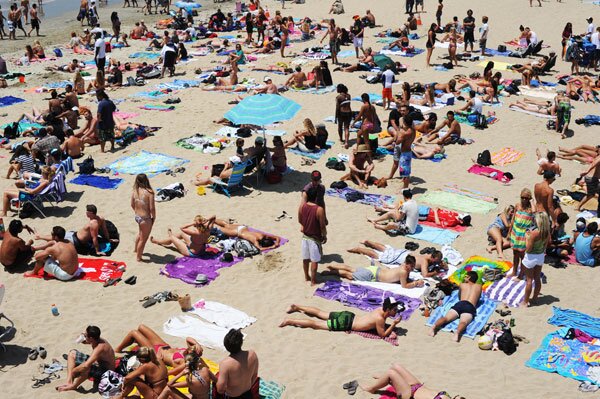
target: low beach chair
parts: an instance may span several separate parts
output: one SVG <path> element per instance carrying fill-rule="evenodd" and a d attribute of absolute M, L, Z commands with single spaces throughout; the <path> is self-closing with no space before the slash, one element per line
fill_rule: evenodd
<path fill-rule="evenodd" d="M 2 341 L 7 337 L 11 335 L 14 330 L 14 322 L 5 315 L 4 313 L 0 312 L 0 321 L 3 319 L 7 320 L 10 325 L 9 327 L 0 326 L 0 350 L 6 351 L 6 348 Z M 5 286 L 2 284 L 0 284 L 0 303 L 1 305 L 5 290 Z"/>
<path fill-rule="evenodd" d="M 248 162 L 242 162 L 234 164 L 231 176 L 227 182 L 222 181 L 219 177 L 211 178 L 213 191 L 222 191 L 227 197 L 231 198 L 231 191 L 241 188 L 246 168 L 248 166 Z"/>
<path fill-rule="evenodd" d="M 65 175 L 62 173 L 57 173 L 47 187 L 39 193 L 33 196 L 23 192 L 20 192 L 19 197 L 16 203 L 17 212 L 19 217 L 24 206 L 28 203 L 45 218 L 46 216 L 43 211 L 44 207 L 44 202 L 47 202 L 54 206 L 58 203 L 63 201 L 66 193 Z M 11 205 L 15 205 L 13 202 Z"/>

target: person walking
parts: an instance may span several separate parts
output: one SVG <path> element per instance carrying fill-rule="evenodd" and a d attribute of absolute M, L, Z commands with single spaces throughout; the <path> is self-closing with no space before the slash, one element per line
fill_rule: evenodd
<path fill-rule="evenodd" d="M 27 36 L 31 36 L 31 33 L 35 30 L 36 32 L 36 36 L 40 36 L 39 32 L 40 26 L 40 22 L 41 22 L 39 18 L 37 4 L 33 4 L 31 9 L 29 11 L 31 24 L 31 28 Z"/>
<path fill-rule="evenodd" d="M 153 190 L 146 174 L 138 174 L 136 177 L 131 198 L 131 206 L 135 214 L 134 218 L 138 226 L 138 233 L 135 240 L 135 249 L 137 261 L 141 263 L 145 245 L 149 237 L 156 218 L 155 199 Z"/>
<path fill-rule="evenodd" d="M 313 186 L 306 190 L 306 202 L 303 201 L 298 210 L 298 220 L 301 225 L 302 239 L 301 250 L 305 280 L 311 282 L 311 285 L 316 285 L 316 280 L 317 268 L 322 256 L 322 245 L 327 242 L 327 234 L 325 212 L 323 208 L 316 203 L 318 192 L 318 188 Z"/>

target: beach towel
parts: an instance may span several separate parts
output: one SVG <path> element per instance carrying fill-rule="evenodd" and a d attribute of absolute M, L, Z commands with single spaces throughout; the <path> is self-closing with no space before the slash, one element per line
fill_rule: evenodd
<path fill-rule="evenodd" d="M 376 331 L 371 332 L 371 331 L 367 332 L 351 331 L 351 334 L 357 335 L 362 337 L 365 338 L 375 340 L 383 340 L 383 341 L 393 345 L 394 346 L 399 346 L 398 337 L 396 333 L 394 332 L 387 337 L 383 338 L 379 336 L 376 332 Z"/>
<path fill-rule="evenodd" d="M 469 120 L 467 116 L 456 114 L 455 117 L 456 121 L 461 124 L 465 124 L 469 126 L 475 126 L 475 122 L 471 120 Z M 486 119 L 488 125 L 495 124 L 498 120 L 498 118 L 494 115 L 488 115 Z M 492 105 L 501 106 L 501 103 L 492 104 L 486 103 L 483 104 L 486 105 Z"/>
<path fill-rule="evenodd" d="M 535 116 L 540 118 L 549 119 L 553 119 L 556 117 L 555 116 L 543 114 L 538 113 L 512 106 L 509 106 L 509 110 Z"/>
<path fill-rule="evenodd" d="M 180 315 L 169 318 L 163 325 L 163 332 L 172 336 L 184 338 L 191 337 L 197 340 L 202 345 L 214 349 L 219 349 L 225 351 L 223 343 L 225 335 L 229 332 L 229 329 L 209 323 L 188 315 Z"/>
<path fill-rule="evenodd" d="M 359 285 L 376 289 L 390 292 L 399 295 L 415 299 L 419 299 L 423 294 L 426 288 L 425 286 L 421 287 L 409 288 L 404 288 L 400 285 L 402 284 L 394 283 L 368 282 L 360 281 L 352 281 L 353 284 Z M 411 272 L 411 276 L 420 276 L 420 273 L 415 273 Z M 388 265 L 388 267 L 396 267 L 399 265 Z"/>
<path fill-rule="evenodd" d="M 443 191 L 457 194 L 471 198 L 482 200 L 486 202 L 493 203 L 497 203 L 497 198 L 494 197 L 486 193 L 476 190 L 459 186 L 455 184 L 444 184 L 442 189 Z"/>
<path fill-rule="evenodd" d="M 229 145 L 224 140 L 222 141 L 211 137 L 198 135 L 194 135 L 194 136 L 183 138 L 179 140 L 175 143 L 176 146 L 204 153 L 214 154 L 218 154 L 221 150 Z"/>
<path fill-rule="evenodd" d="M 508 272 L 512 267 L 512 263 L 507 261 L 493 260 L 479 256 L 472 256 L 466 260 L 464 264 L 459 268 L 449 277 L 449 281 L 456 285 L 462 284 L 468 271 L 476 271 L 479 277 L 478 283 L 482 284 L 484 292 L 491 286 L 492 282 L 483 280 L 483 275 L 486 268 L 491 269 L 497 269 L 504 273 Z"/>
<path fill-rule="evenodd" d="M 234 138 L 241 138 L 237 134 L 238 128 L 226 126 L 222 126 L 217 132 L 213 133 L 218 136 Z M 271 136 L 282 136 L 286 134 L 286 131 L 282 130 L 276 130 L 267 129 L 263 130 L 259 130 L 253 132 L 259 135 L 263 134 Z"/>
<path fill-rule="evenodd" d="M 480 299 L 477 305 L 477 313 L 474 319 L 467 327 L 463 335 L 463 336 L 474 339 L 476 335 L 487 323 L 489 318 L 493 313 L 497 306 L 497 302 L 489 298 L 485 295 L 481 295 Z M 445 316 L 447 313 L 459 300 L 458 290 L 455 290 L 452 295 L 445 298 L 443 304 L 435 309 L 425 324 L 431 328 L 436 321 Z M 441 330 L 448 332 L 455 332 L 460 320 L 457 319 L 443 327 Z"/>
<path fill-rule="evenodd" d="M 247 314 L 239 310 L 224 304 L 218 302 L 201 300 L 192 305 L 194 309 L 190 312 L 215 325 L 228 329 L 242 329 L 256 322 L 256 318 L 248 316 Z"/>
<path fill-rule="evenodd" d="M 513 63 L 509 63 L 495 60 L 484 60 L 478 64 L 478 66 L 484 68 L 487 66 L 488 62 L 493 61 L 494 65 L 493 70 L 500 71 L 507 71 L 509 66 L 513 65 Z"/>
<path fill-rule="evenodd" d="M 193 87 L 200 87 L 200 80 L 194 80 L 186 79 L 188 80 L 180 79 L 176 79 L 170 82 L 159 83 L 155 87 L 160 90 L 166 89 L 179 90 L 185 89 Z"/>
<path fill-rule="evenodd" d="M 43 127 L 43 125 L 36 123 L 29 122 L 25 120 L 21 120 L 18 124 L 20 133 L 21 132 L 23 132 L 27 130 L 32 129 L 36 130 L 39 129 Z M 5 127 L 6 127 L 13 124 L 11 123 L 7 123 L 0 125 L 0 132 L 3 132 Z"/>
<path fill-rule="evenodd" d="M 413 51 L 409 52 L 404 51 L 398 48 L 391 50 L 388 48 L 384 48 L 378 53 L 383 55 L 392 56 L 397 56 L 406 57 L 410 58 L 423 53 L 425 52 L 425 49 L 418 48 L 414 48 Z"/>
<path fill-rule="evenodd" d="M 419 224 L 414 234 L 407 234 L 406 236 L 411 238 L 430 242 L 435 244 L 442 245 L 452 244 L 459 235 L 459 233 L 451 230 Z"/>
<path fill-rule="evenodd" d="M 565 309 L 557 307 L 553 307 L 553 315 L 548 319 L 548 323 L 554 325 L 562 327 L 568 327 L 583 330 L 592 336 L 600 338 L 600 318 L 596 318 L 581 312 L 570 309 Z"/>
<path fill-rule="evenodd" d="M 484 176 L 500 182 L 507 184 L 512 180 L 505 176 L 504 172 L 497 169 L 491 167 L 474 164 L 468 170 L 469 173 Z"/>
<path fill-rule="evenodd" d="M 598 346 L 588 343 L 584 343 L 576 339 L 565 339 L 564 337 L 570 328 L 566 327 L 549 334 L 543 339 L 539 347 L 525 364 L 528 367 L 552 373 L 557 373 L 563 377 L 570 378 L 580 381 L 585 381 L 594 382 L 588 375 L 588 371 L 593 366 L 585 361 L 585 356 L 594 351 L 598 351 Z M 593 336 L 589 331 L 583 331 Z"/>
<path fill-rule="evenodd" d="M 361 191 L 348 187 L 343 189 L 327 189 L 325 193 L 329 196 L 340 198 L 346 200 L 346 196 L 351 193 L 360 193 L 364 195 L 364 198 L 354 202 L 367 205 L 375 205 L 379 206 L 387 204 L 388 205 L 393 205 L 397 197 L 393 196 L 380 194 L 373 194 Z"/>
<path fill-rule="evenodd" d="M 110 279 L 120 278 L 122 276 L 127 264 L 123 262 L 119 262 L 106 259 L 94 258 L 88 258 L 78 257 L 79 265 L 76 276 L 73 280 L 86 280 L 96 282 L 103 283 Z M 24 276 L 26 277 L 50 279 L 54 279 L 56 277 L 44 273 L 42 268 L 37 275 L 31 276 Z"/>
<path fill-rule="evenodd" d="M 504 166 L 508 164 L 516 162 L 524 156 L 524 152 L 519 151 L 511 147 L 506 147 L 491 154 L 492 156 L 491 160 L 494 165 L 500 166 Z"/>
<path fill-rule="evenodd" d="M 141 109 L 148 110 L 161 111 L 166 112 L 175 110 L 175 106 L 171 105 L 155 104 L 145 104 L 145 105 L 138 107 Z"/>
<path fill-rule="evenodd" d="M 170 156 L 164 154 L 148 152 L 148 151 L 143 150 L 135 154 L 121 158 L 106 167 L 115 172 L 136 175 L 142 173 L 144 173 L 151 177 L 167 171 L 181 166 L 189 162 L 189 160 Z"/>
<path fill-rule="evenodd" d="M 502 56 L 507 57 L 513 51 L 508 51 L 508 50 L 503 52 L 496 50 L 498 49 L 486 48 L 485 53 L 489 56 Z"/>
<path fill-rule="evenodd" d="M 335 92 L 337 90 L 336 86 L 328 86 L 324 87 L 320 87 L 316 88 L 313 87 L 301 89 L 297 89 L 290 87 L 290 91 L 295 92 L 297 92 L 307 94 L 317 94 L 317 95 Z"/>
<path fill-rule="evenodd" d="M 556 97 L 557 93 L 555 89 L 551 87 L 546 87 L 544 86 L 535 88 L 523 85 L 518 86 L 520 94 L 524 96 L 527 96 L 541 98 L 552 101 Z"/>
<path fill-rule="evenodd" d="M 80 175 L 68 182 L 79 185 L 83 185 L 95 187 L 101 189 L 109 189 L 113 190 L 117 188 L 124 180 L 119 178 L 111 178 L 107 176 L 89 175 Z"/>
<path fill-rule="evenodd" d="M 166 96 L 167 94 L 159 90 L 155 90 L 151 91 L 144 91 L 136 93 L 129 95 L 132 97 L 140 97 L 144 98 L 153 99 L 160 98 Z"/>
<path fill-rule="evenodd" d="M 383 304 L 385 298 L 392 297 L 398 301 L 404 303 L 405 310 L 397 315 L 397 317 L 402 317 L 402 320 L 407 320 L 420 305 L 421 301 L 417 299 L 395 294 L 391 292 L 365 286 L 358 285 L 345 282 L 330 280 L 316 290 L 314 295 L 325 299 L 337 301 L 347 306 L 357 308 L 367 312 L 380 308 Z"/>
<path fill-rule="evenodd" d="M 152 52 L 144 51 L 142 52 L 135 52 L 129 55 L 129 58 L 140 58 L 155 59 L 160 58 L 160 52 Z"/>
<path fill-rule="evenodd" d="M 436 190 L 434 191 L 429 191 L 419 197 L 419 201 L 422 202 L 441 207 L 453 209 L 461 212 L 485 214 L 496 208 L 496 205 L 483 200 L 469 197 L 455 193 Z"/>
<path fill-rule="evenodd" d="M 267 381 L 260 377 L 259 384 L 259 394 L 262 399 L 280 399 L 285 391 L 285 385 L 279 384 L 274 381 Z"/>
<path fill-rule="evenodd" d="M 485 294 L 492 299 L 504 303 L 508 306 L 513 307 L 519 307 L 523 302 L 525 291 L 526 280 L 519 280 L 515 281 L 512 277 L 506 277 L 493 283 L 486 289 Z"/>
<path fill-rule="evenodd" d="M 0 97 L 0 107 L 4 107 L 23 102 L 25 102 L 25 100 L 24 99 L 12 96 L 3 96 L 5 97 Z"/>
<path fill-rule="evenodd" d="M 383 99 L 381 94 L 373 93 L 368 93 L 371 104 L 372 103 L 379 101 L 383 101 L 381 100 Z M 360 96 L 356 96 L 358 97 L 354 97 L 350 100 L 354 101 L 357 101 L 362 102 L 362 100 Z"/>
<path fill-rule="evenodd" d="M 312 159 L 317 160 L 319 160 L 327 151 L 327 149 L 321 149 L 310 152 L 301 151 L 299 148 L 288 148 L 288 151 L 291 153 Z M 330 148 L 334 145 L 334 141 L 327 141 L 326 145 L 327 144 Z"/>
<path fill-rule="evenodd" d="M 392 155 L 394 154 L 393 150 L 389 150 L 385 148 L 379 146 L 376 150 L 376 156 L 384 155 L 384 156 L 388 155 Z M 441 156 L 437 156 L 432 158 L 422 158 L 422 160 L 425 160 L 433 162 L 438 163 L 447 158 L 447 154 L 437 154 Z M 412 159 L 418 160 L 419 158 L 416 157 L 413 152 L 412 157 Z"/>
<path fill-rule="evenodd" d="M 450 44 L 450 42 L 444 42 L 436 41 L 435 44 L 435 48 L 448 49 Z M 464 48 L 464 43 L 457 43 L 457 48 Z"/>

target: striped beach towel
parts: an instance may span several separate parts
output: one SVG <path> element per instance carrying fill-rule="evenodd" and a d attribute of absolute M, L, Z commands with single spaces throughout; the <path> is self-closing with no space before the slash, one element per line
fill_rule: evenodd
<path fill-rule="evenodd" d="M 525 280 L 514 280 L 510 277 L 506 277 L 490 285 L 485 292 L 485 295 L 489 296 L 491 299 L 502 302 L 511 307 L 518 307 L 523 302 L 526 282 Z"/>
<path fill-rule="evenodd" d="M 492 164 L 499 166 L 503 166 L 511 163 L 516 162 L 522 158 L 525 153 L 518 151 L 511 147 L 505 147 L 499 151 L 492 154 Z"/>

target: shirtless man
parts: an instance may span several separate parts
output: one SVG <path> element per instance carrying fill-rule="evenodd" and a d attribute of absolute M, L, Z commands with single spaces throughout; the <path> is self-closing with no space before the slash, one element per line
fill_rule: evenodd
<path fill-rule="evenodd" d="M 394 318 L 398 312 L 404 311 L 404 305 L 396 301 L 392 296 L 384 300 L 382 307 L 374 310 L 364 315 L 356 315 L 352 312 L 346 311 L 328 313 L 315 307 L 304 306 L 292 304 L 287 311 L 288 314 L 300 312 L 310 317 L 314 317 L 321 320 L 292 319 L 288 318 L 283 320 L 279 327 L 291 326 L 303 328 L 309 328 L 318 330 L 339 331 L 349 332 L 354 331 L 362 332 L 375 330 L 380 337 L 384 338 L 389 336 L 393 333 L 396 326 L 401 320 L 401 318 L 393 320 L 390 326 L 386 328 L 386 321 L 388 317 Z"/>
<path fill-rule="evenodd" d="M 223 233 L 230 237 L 237 237 L 248 241 L 261 251 L 278 247 L 280 243 L 280 239 L 279 237 L 255 231 L 251 231 L 247 226 L 239 224 L 232 224 L 220 219 L 215 219 L 215 223 Z"/>
<path fill-rule="evenodd" d="M 259 361 L 256 353 L 252 350 L 242 351 L 243 339 L 243 335 L 240 330 L 231 329 L 226 335 L 224 339 L 224 345 L 230 355 L 219 363 L 219 370 L 218 379 L 216 383 L 216 389 L 217 393 L 229 398 L 250 399 L 254 397 L 253 392 L 258 391 L 258 373 Z"/>
<path fill-rule="evenodd" d="M 78 256 L 73 243 L 65 239 L 65 229 L 59 226 L 55 226 L 52 230 L 49 245 L 46 249 L 38 253 L 35 257 L 36 263 L 33 271 L 26 272 L 24 276 L 37 276 L 39 271 L 43 269 L 47 273 L 51 274 L 58 279 L 62 281 L 67 281 L 73 279 L 78 268 Z"/>
<path fill-rule="evenodd" d="M 467 329 L 468 324 L 472 322 L 476 315 L 476 308 L 482 292 L 482 285 L 477 283 L 478 279 L 478 274 L 474 271 L 467 271 L 466 281 L 460 284 L 459 289 L 460 300 L 450 309 L 446 315 L 438 320 L 431 329 L 429 335 L 433 337 L 437 334 L 437 332 L 447 324 L 459 318 L 459 324 L 454 335 L 454 341 L 459 342 L 463 332 Z"/>
<path fill-rule="evenodd" d="M 72 390 L 76 390 L 81 384 L 89 378 L 94 379 L 94 384 L 98 384 L 105 371 L 110 370 L 115 371 L 115 354 L 113 348 L 105 339 L 101 338 L 101 330 L 96 326 L 88 326 L 83 334 L 85 338 L 82 344 L 90 344 L 93 350 L 91 355 L 87 355 L 74 349 L 69 352 L 67 360 L 67 383 L 56 388 L 60 392 Z"/>
<path fill-rule="evenodd" d="M 61 144 L 60 148 L 63 154 L 65 154 L 73 159 L 77 159 L 83 157 L 84 145 L 83 141 L 79 138 L 75 136 L 73 130 L 69 129 L 65 132 L 66 140 Z"/>
<path fill-rule="evenodd" d="M 437 114 L 436 114 L 432 112 L 432 113 L 427 114 L 426 119 L 426 120 L 419 124 L 415 126 L 415 130 L 425 136 L 429 135 L 435 128 L 437 123 Z"/>
<path fill-rule="evenodd" d="M 50 113 L 54 113 L 56 115 L 63 113 L 62 100 L 58 98 L 58 94 L 56 90 L 52 90 L 50 93 L 51 93 L 51 98 L 48 102 L 48 109 Z"/>
<path fill-rule="evenodd" d="M 254 94 L 278 94 L 278 90 L 276 85 L 275 85 L 270 77 L 266 76 L 263 80 L 265 84 L 259 88 L 255 89 Z"/>
<path fill-rule="evenodd" d="M 337 55 L 339 51 L 339 44 L 338 39 L 341 32 L 340 28 L 336 26 L 334 19 L 330 19 L 329 24 L 327 31 L 320 41 L 321 44 L 325 38 L 329 37 L 329 45 L 333 64 L 338 64 L 338 60 Z"/>
<path fill-rule="evenodd" d="M 366 144 L 360 144 L 355 148 L 350 157 L 349 167 L 350 171 L 339 179 L 342 181 L 351 180 L 361 188 L 366 189 L 367 187 L 367 183 L 371 176 L 374 166 L 370 153 L 370 150 Z"/>
<path fill-rule="evenodd" d="M 411 281 L 409 275 L 415 266 L 416 261 L 414 255 L 407 255 L 404 262 L 398 267 L 391 268 L 372 266 L 355 269 L 345 264 L 338 264 L 327 266 L 330 271 L 326 274 L 331 274 L 340 276 L 349 280 L 373 282 L 392 283 L 400 283 L 403 288 L 408 288 L 422 287 L 424 284 L 424 280 L 417 280 Z"/>
<path fill-rule="evenodd" d="M 394 248 L 391 246 L 368 240 L 359 242 L 365 247 L 355 247 L 347 250 L 346 252 L 364 255 L 369 257 L 372 259 L 387 265 L 400 265 L 405 262 L 408 255 L 411 255 L 411 252 L 405 249 Z"/>
<path fill-rule="evenodd" d="M 577 206 L 576 210 L 581 211 L 583 205 L 588 201 L 595 196 L 600 193 L 600 185 L 599 181 L 600 177 L 600 155 L 598 155 L 587 169 L 579 175 L 584 178 L 587 194 L 580 202 Z M 600 202 L 599 200 L 598 208 L 600 209 Z M 599 150 L 600 153 L 600 147 Z"/>
<path fill-rule="evenodd" d="M 436 250 L 428 254 L 423 254 L 415 255 L 416 260 L 414 270 L 421 273 L 421 275 L 425 278 L 433 277 L 439 274 L 448 270 L 448 265 L 443 259 L 443 255 L 441 251 Z"/>
<path fill-rule="evenodd" d="M 65 93 L 62 102 L 65 109 L 71 109 L 74 107 L 79 107 L 79 100 L 76 93 L 73 91 L 73 87 L 70 83 L 65 86 Z M 74 60 L 75 64 L 77 64 L 77 60 Z"/>
<path fill-rule="evenodd" d="M 461 137 L 461 128 L 459 123 L 455 120 L 453 111 L 447 111 L 447 119 L 440 125 L 433 130 L 429 135 L 427 139 L 428 142 L 434 142 L 439 145 L 446 145 L 451 143 L 453 139 L 457 139 Z M 439 133 L 442 128 L 446 127 L 449 129 L 443 133 Z M 422 136 L 420 139 L 424 138 Z"/>
<path fill-rule="evenodd" d="M 550 171 L 554 172 L 559 177 L 562 171 L 560 166 L 556 160 L 556 153 L 553 151 L 548 151 L 545 158 L 541 154 L 540 150 L 536 148 L 536 153 L 538 161 L 537 162 L 539 166 L 536 174 L 541 175 L 546 171 Z"/>
<path fill-rule="evenodd" d="M 415 130 L 413 126 L 413 120 L 410 115 L 406 115 L 401 118 L 401 128 L 396 135 L 396 139 L 394 149 L 393 163 L 392 170 L 390 174 L 390 179 L 394 174 L 397 169 L 400 175 L 399 176 L 403 181 L 403 188 L 405 189 L 409 187 L 411 173 L 412 153 L 411 148 L 416 136 Z"/>
<path fill-rule="evenodd" d="M 550 185 L 556 180 L 556 176 L 554 172 L 548 170 L 543 173 L 543 181 L 535 184 L 534 189 L 535 203 L 537 212 L 546 212 L 551 219 L 555 227 L 556 224 L 556 213 L 554 209 L 554 203 L 553 199 L 554 191 Z"/>
<path fill-rule="evenodd" d="M 297 89 L 301 89 L 305 87 L 306 87 L 307 77 L 305 73 L 301 70 L 301 66 L 296 66 L 295 71 L 289 78 L 284 85 L 290 87 Z"/>
<path fill-rule="evenodd" d="M 141 26 L 140 22 L 135 22 L 135 26 L 134 27 L 131 31 L 130 33 L 130 37 L 133 39 L 141 39 L 145 34 L 144 27 Z"/>
<path fill-rule="evenodd" d="M 8 231 L 4 232 L 2 243 L 0 245 L 0 262 L 9 271 L 28 264 L 32 258 L 36 249 L 32 245 L 34 240 L 29 240 L 26 244 L 23 239 L 18 236 L 25 228 L 31 235 L 35 232 L 27 225 L 23 225 L 20 219 L 14 219 L 9 223 Z"/>

